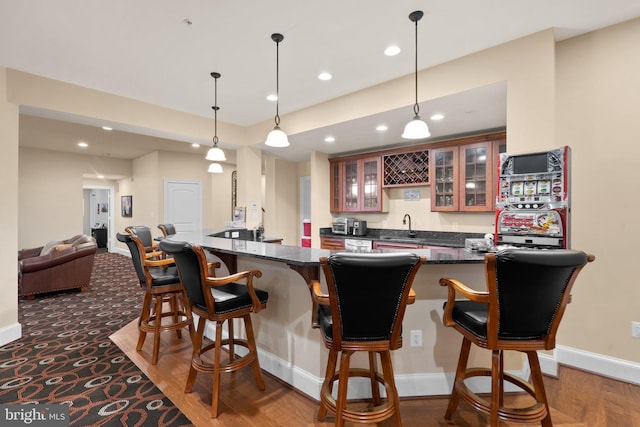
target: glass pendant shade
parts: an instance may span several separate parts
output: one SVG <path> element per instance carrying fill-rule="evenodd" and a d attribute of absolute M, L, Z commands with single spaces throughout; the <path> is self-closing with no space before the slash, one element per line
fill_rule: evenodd
<path fill-rule="evenodd" d="M 206 156 L 206 160 L 217 162 L 218 161 L 226 161 L 226 157 L 222 149 L 221 149 L 216 146 L 212 147 L 214 148 L 209 149 Z"/>
<path fill-rule="evenodd" d="M 290 144 L 288 138 L 285 132 L 280 129 L 279 126 L 275 126 L 273 130 L 269 132 L 269 133 L 265 142 L 265 145 L 272 147 L 279 147 L 277 148 L 288 147 Z"/>
<path fill-rule="evenodd" d="M 276 104 L 275 127 L 269 133 L 265 141 L 265 146 L 281 148 L 290 146 L 286 133 L 280 129 L 279 125 L 280 121 L 279 110 L 279 43 L 283 41 L 284 38 L 282 34 L 276 33 L 271 35 L 271 39 L 276 43 Z"/>
<path fill-rule="evenodd" d="M 430 133 L 427 125 L 424 121 L 423 122 L 417 114 L 405 127 L 401 138 L 410 139 L 422 139 L 430 137 Z"/>
<path fill-rule="evenodd" d="M 424 139 L 431 136 L 428 126 L 419 116 L 418 91 L 418 34 L 417 32 L 418 22 L 423 16 L 423 11 L 414 11 L 409 16 L 410 21 L 415 24 L 415 68 L 414 72 L 415 86 L 415 102 L 413 107 L 414 113 L 413 119 L 405 126 L 403 134 L 401 136 L 406 139 Z"/>
<path fill-rule="evenodd" d="M 210 173 L 223 173 L 223 171 L 222 166 L 218 163 L 211 163 L 208 169 L 209 174 Z"/>

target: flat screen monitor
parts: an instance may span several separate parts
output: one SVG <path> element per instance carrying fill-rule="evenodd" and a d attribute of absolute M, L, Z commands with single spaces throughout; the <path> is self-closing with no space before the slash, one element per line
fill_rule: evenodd
<path fill-rule="evenodd" d="M 548 172 L 548 163 L 547 153 L 539 153 L 513 156 L 513 174 L 520 174 L 537 173 Z"/>

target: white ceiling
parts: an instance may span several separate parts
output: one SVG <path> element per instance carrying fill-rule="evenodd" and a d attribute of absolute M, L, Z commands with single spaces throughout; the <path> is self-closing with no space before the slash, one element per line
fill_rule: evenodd
<path fill-rule="evenodd" d="M 11 68 L 212 118 L 213 88 L 212 70 L 223 74 L 218 83 L 218 120 L 246 126 L 274 118 L 275 104 L 266 100 L 267 95 L 275 92 L 275 44 L 269 36 L 276 31 L 285 35 L 280 47 L 280 115 L 285 114 L 412 73 L 414 65 L 414 27 L 407 14 L 416 9 L 426 12 L 419 24 L 419 68 L 422 69 L 552 27 L 560 40 L 640 16 L 640 0 L 396 0 L 326 0 L 322 2 L 291 0 L 251 1 L 223 0 L 111 0 L 107 2 L 83 0 L 0 0 L 0 65 Z M 330 153 L 358 151 L 375 144 L 380 147 L 401 143 L 401 128 L 412 116 L 410 105 L 404 109 L 289 137 L 293 147 L 271 151 L 276 155 L 296 161 L 304 160 L 312 147 Z M 420 105 L 424 119 L 431 110 L 445 113 L 445 121 L 429 122 L 434 138 L 505 126 L 505 85 L 496 85 Z M 22 138 L 42 132 L 58 133 L 61 141 L 79 137 L 86 126 L 56 124 L 53 119 L 89 126 L 77 118 L 23 108 L 22 113 L 42 117 L 21 121 L 21 145 L 38 146 L 39 138 Z M 94 149 L 115 157 L 130 158 L 154 147 L 155 142 L 179 151 L 192 150 L 188 143 L 172 141 L 173 135 L 152 135 L 132 143 Z M 383 56 L 383 49 L 396 43 L 403 51 L 395 57 Z M 385 135 L 375 134 L 371 127 L 381 122 L 388 123 L 389 129 Z M 324 70 L 334 75 L 331 81 L 320 81 L 316 76 Z M 97 134 L 94 141 L 116 138 L 117 133 Z M 50 137 L 46 148 L 61 149 L 70 143 L 55 144 Z M 331 146 L 321 142 L 330 133 L 337 139 Z M 223 148 L 224 136 L 219 134 Z"/>

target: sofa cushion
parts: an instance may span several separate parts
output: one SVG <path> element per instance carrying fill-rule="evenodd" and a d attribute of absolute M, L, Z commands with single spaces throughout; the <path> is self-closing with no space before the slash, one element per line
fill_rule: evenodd
<path fill-rule="evenodd" d="M 54 246 L 54 251 L 57 252 L 65 250 L 71 248 L 73 245 L 71 243 L 67 243 L 65 244 L 59 244 Z"/>
<path fill-rule="evenodd" d="M 47 242 L 43 247 L 40 253 L 40 257 L 41 256 L 47 255 L 54 251 L 55 246 L 56 246 L 63 243 L 63 241 L 59 240 L 52 240 L 54 241 Z"/>

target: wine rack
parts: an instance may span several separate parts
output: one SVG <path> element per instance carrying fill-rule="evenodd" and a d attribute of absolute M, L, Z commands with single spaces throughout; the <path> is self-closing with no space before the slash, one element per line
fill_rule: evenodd
<path fill-rule="evenodd" d="M 383 185 L 385 187 L 402 186 L 419 185 L 425 185 L 429 183 L 429 150 L 421 150 L 423 151 L 408 152 L 404 153 L 388 154 L 383 157 L 384 180 Z"/>

